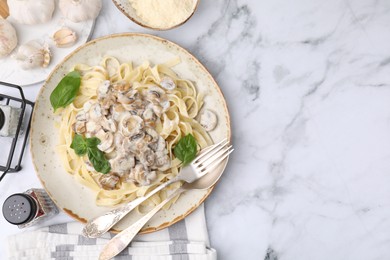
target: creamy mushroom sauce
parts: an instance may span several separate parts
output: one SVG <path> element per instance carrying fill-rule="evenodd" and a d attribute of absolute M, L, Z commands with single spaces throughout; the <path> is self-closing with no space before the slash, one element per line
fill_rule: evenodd
<path fill-rule="evenodd" d="M 156 123 L 168 109 L 170 105 L 165 90 L 157 86 L 151 86 L 140 91 L 131 88 L 130 82 L 122 81 L 112 84 L 108 80 L 99 86 L 97 93 L 97 100 L 87 101 L 77 115 L 73 128 L 73 132 L 90 137 L 97 137 L 102 141 L 97 147 L 106 154 L 111 166 L 111 172 L 107 174 L 102 174 L 98 181 L 102 188 L 108 190 L 116 189 L 119 182 L 132 182 L 140 186 L 149 186 L 157 177 L 157 171 L 164 171 L 170 169 L 171 163 L 165 141 L 155 129 Z M 167 78 L 162 85 L 168 89 L 174 87 L 172 79 Z M 87 170 L 95 171 L 90 162 L 86 159 Z"/>

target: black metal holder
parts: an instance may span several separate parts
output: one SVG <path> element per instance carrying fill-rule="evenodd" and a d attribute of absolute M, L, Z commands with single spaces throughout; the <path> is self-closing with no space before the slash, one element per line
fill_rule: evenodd
<path fill-rule="evenodd" d="M 0 93 L 0 99 L 5 105 L 9 105 L 11 101 L 13 101 L 12 105 L 16 107 L 19 103 L 21 109 L 17 129 L 15 135 L 12 139 L 6 165 L 0 165 L 0 181 L 4 178 L 7 173 L 17 172 L 21 170 L 21 163 L 28 139 L 30 128 L 34 103 L 26 99 L 25 98 L 22 88 L 20 86 L 0 81 L 0 87 L 3 86 L 16 89 L 19 91 L 20 96 L 19 98 L 3 94 Z M 19 139 L 24 120 L 25 115 L 27 106 L 31 106 L 31 112 L 29 116 L 28 121 L 23 139 Z M 23 142 L 21 147 L 18 152 L 19 157 L 16 162 L 16 166 L 11 166 L 15 155 L 17 144 L 22 141 Z M 7 147 L 2 147 L 1 150 L 5 151 Z"/>

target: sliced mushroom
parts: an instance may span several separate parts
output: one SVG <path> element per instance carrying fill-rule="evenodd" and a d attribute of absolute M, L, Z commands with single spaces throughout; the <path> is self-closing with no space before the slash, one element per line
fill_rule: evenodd
<path fill-rule="evenodd" d="M 155 181 L 157 178 L 157 173 L 155 171 L 151 171 L 144 177 L 146 177 L 145 179 L 145 183 L 146 185 L 144 186 L 148 186 L 152 184 L 154 180 Z"/>
<path fill-rule="evenodd" d="M 141 164 L 136 164 L 134 168 L 131 171 L 129 175 L 129 179 L 133 181 L 141 186 L 147 186 L 151 184 L 153 180 L 155 180 L 157 176 L 155 172 L 150 172 Z"/>
<path fill-rule="evenodd" d="M 210 110 L 209 109 L 205 109 L 201 114 L 199 118 L 199 122 L 203 128 L 207 131 L 212 131 L 217 125 L 217 123 L 218 119 L 216 114 Z"/>
<path fill-rule="evenodd" d="M 146 94 L 144 91 L 145 99 L 151 102 L 156 101 L 154 100 L 159 100 L 161 98 L 165 95 L 165 91 L 159 87 L 155 86 L 151 86 L 146 90 Z"/>
<path fill-rule="evenodd" d="M 145 137 L 145 133 L 142 131 L 138 133 L 139 134 L 134 135 L 130 138 L 131 142 L 138 142 L 144 138 Z"/>
<path fill-rule="evenodd" d="M 168 99 L 164 100 L 163 99 L 160 103 L 160 105 L 162 109 L 162 111 L 163 113 L 167 111 L 170 107 L 170 103 Z"/>
<path fill-rule="evenodd" d="M 86 112 L 89 112 L 91 109 L 93 104 L 95 104 L 95 101 L 90 100 L 86 102 L 85 102 L 83 106 L 83 110 Z"/>
<path fill-rule="evenodd" d="M 167 76 L 166 76 L 161 79 L 160 84 L 164 89 L 168 90 L 172 90 L 176 88 L 176 85 L 173 79 Z"/>
<path fill-rule="evenodd" d="M 123 135 L 119 133 L 115 133 L 114 138 L 114 143 L 117 149 L 123 147 L 124 139 Z"/>
<path fill-rule="evenodd" d="M 82 121 L 84 122 L 88 120 L 87 113 L 83 110 L 81 110 L 76 114 L 75 119 L 78 121 Z"/>
<path fill-rule="evenodd" d="M 147 143 L 143 140 L 143 136 L 141 132 L 141 136 L 140 134 L 135 135 L 131 138 L 125 138 L 123 142 L 123 149 L 128 152 L 134 153 L 135 154 L 139 154 L 147 149 Z"/>
<path fill-rule="evenodd" d="M 129 105 L 133 103 L 134 102 L 139 99 L 139 94 L 137 90 L 131 90 L 129 91 L 124 93 L 118 92 L 120 93 L 115 93 L 116 97 L 117 97 L 117 101 L 123 105 Z"/>
<path fill-rule="evenodd" d="M 127 96 L 127 95 L 119 93 L 117 96 L 117 101 L 123 105 L 128 105 L 134 102 L 134 99 Z"/>
<path fill-rule="evenodd" d="M 160 137 L 156 130 L 155 130 L 152 128 L 146 127 L 148 128 L 145 128 L 146 135 L 145 137 L 145 141 L 149 143 L 153 143 L 158 141 L 159 137 Z"/>
<path fill-rule="evenodd" d="M 135 143 L 135 148 L 137 153 L 140 153 L 146 150 L 148 147 L 147 143 L 142 139 L 136 142 Z"/>
<path fill-rule="evenodd" d="M 112 152 L 115 147 L 113 146 L 114 138 L 113 134 L 110 132 L 106 132 L 105 134 L 101 135 L 97 135 L 101 142 L 97 147 L 98 147 L 98 149 L 104 152 L 108 153 Z"/>
<path fill-rule="evenodd" d="M 101 105 L 97 103 L 96 103 L 92 105 L 90 111 L 89 110 L 89 115 L 92 120 L 95 120 L 101 118 L 103 115 L 103 113 Z"/>
<path fill-rule="evenodd" d="M 144 165 L 145 167 L 149 167 L 153 165 L 154 165 L 156 157 L 155 153 L 150 149 L 145 149 L 144 151 L 140 153 L 139 157 L 140 163 Z"/>
<path fill-rule="evenodd" d="M 137 134 L 141 131 L 142 128 L 144 123 L 141 117 L 134 115 L 132 115 L 129 113 L 127 114 L 121 118 L 119 125 L 119 129 L 124 136 L 130 137 Z"/>
<path fill-rule="evenodd" d="M 153 105 L 151 106 L 153 111 L 156 115 L 156 116 L 160 118 L 164 112 L 164 109 L 158 104 Z"/>
<path fill-rule="evenodd" d="M 113 106 L 112 106 L 110 110 L 111 114 L 113 119 L 117 121 L 120 121 L 121 117 L 125 114 L 126 110 L 121 104 L 117 104 Z"/>
<path fill-rule="evenodd" d="M 105 174 L 100 177 L 98 181 L 101 187 L 106 190 L 111 190 L 115 189 L 120 179 L 117 175 L 109 173 L 110 174 Z"/>
<path fill-rule="evenodd" d="M 112 106 L 116 104 L 116 98 L 112 93 L 108 93 L 106 97 L 101 100 L 101 105 L 104 111 L 103 110 L 103 114 L 107 115 L 109 111 L 109 110 Z"/>
<path fill-rule="evenodd" d="M 116 122 L 112 119 L 103 118 L 101 122 L 103 123 L 101 124 L 103 129 L 107 131 L 114 132 L 118 131 L 117 130 L 117 126 Z"/>
<path fill-rule="evenodd" d="M 101 125 L 100 125 L 95 121 L 88 121 L 86 124 L 86 131 L 90 136 L 94 136 L 102 129 Z"/>
<path fill-rule="evenodd" d="M 109 91 L 110 87 L 110 81 L 108 80 L 105 81 L 101 83 L 103 84 L 100 84 L 97 91 L 97 95 L 99 99 L 102 99 L 106 97 Z"/>
<path fill-rule="evenodd" d="M 86 122 L 84 121 L 76 121 L 72 126 L 73 131 L 78 134 L 82 134 L 86 132 Z"/>
<path fill-rule="evenodd" d="M 119 81 L 113 84 L 113 89 L 115 89 L 117 91 L 121 92 L 125 92 L 129 90 L 131 86 L 132 85 L 128 82 L 124 80 L 120 80 L 122 81 Z"/>
<path fill-rule="evenodd" d="M 132 168 L 128 177 L 128 179 L 133 181 L 138 184 L 139 184 L 140 181 L 138 180 L 142 179 L 142 176 L 145 175 L 145 170 L 143 165 L 141 164 L 136 164 L 134 168 Z"/>
<path fill-rule="evenodd" d="M 110 164 L 113 172 L 122 173 L 124 173 L 130 171 L 135 165 L 135 159 L 133 155 L 129 154 L 126 155 L 118 157 L 110 160 Z"/>
<path fill-rule="evenodd" d="M 155 166 L 158 170 L 163 171 L 164 171 L 168 170 L 171 166 L 171 161 L 169 157 L 166 153 L 162 152 L 156 152 L 156 161 Z"/>
<path fill-rule="evenodd" d="M 155 151 L 158 152 L 164 152 L 166 155 L 168 152 L 166 148 L 166 144 L 165 139 L 160 136 L 159 137 L 156 143 L 156 147 Z"/>
<path fill-rule="evenodd" d="M 157 117 L 152 108 L 146 108 L 143 112 L 142 116 L 144 120 L 146 125 L 153 127 L 155 126 L 155 122 L 157 119 Z"/>
<path fill-rule="evenodd" d="M 123 105 L 128 112 L 132 115 L 136 115 L 137 116 L 142 117 L 143 113 L 144 113 L 144 109 L 141 107 L 134 107 L 131 105 Z"/>
<path fill-rule="evenodd" d="M 144 101 L 138 100 L 136 100 L 134 101 L 129 104 L 122 104 L 125 108 L 125 109 L 129 111 L 138 110 L 142 109 L 143 110 L 145 106 L 143 102 Z"/>

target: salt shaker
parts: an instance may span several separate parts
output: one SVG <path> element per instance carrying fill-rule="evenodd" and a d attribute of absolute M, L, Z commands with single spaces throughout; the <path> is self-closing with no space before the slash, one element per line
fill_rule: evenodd
<path fill-rule="evenodd" d="M 28 227 L 41 222 L 50 218 L 58 214 L 59 210 L 53 202 L 48 195 L 45 190 L 41 189 L 30 189 L 26 191 L 27 192 L 14 194 L 8 197 L 5 201 L 2 209 L 4 217 L 9 223 L 16 225 L 20 228 Z"/>
<path fill-rule="evenodd" d="M 0 136 L 9 137 L 14 137 L 16 133 L 21 112 L 21 108 L 18 108 L 10 106 L 4 105 L 0 105 Z"/>

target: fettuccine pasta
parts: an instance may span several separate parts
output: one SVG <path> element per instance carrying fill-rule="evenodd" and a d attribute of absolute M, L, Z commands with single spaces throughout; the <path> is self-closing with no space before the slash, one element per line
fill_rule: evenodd
<path fill-rule="evenodd" d="M 203 104 L 203 96 L 198 92 L 191 81 L 178 77 L 171 67 L 177 64 L 178 60 L 167 63 L 152 66 L 149 62 L 145 62 L 138 66 L 133 67 L 132 63 L 122 63 L 114 57 L 105 57 L 99 65 L 93 66 L 82 64 L 76 64 L 73 69 L 81 73 L 81 83 L 79 92 L 73 103 L 64 108 L 57 111 L 59 118 L 58 126 L 59 132 L 59 143 L 57 149 L 66 171 L 71 174 L 82 184 L 96 192 L 96 204 L 100 206 L 112 206 L 132 200 L 145 194 L 157 186 L 175 177 L 181 169 L 181 161 L 173 155 L 173 148 L 183 136 L 190 134 L 194 136 L 200 149 L 213 143 L 208 134 L 196 119 Z M 111 164 L 111 172 L 107 176 L 93 169 L 86 156 L 78 156 L 70 146 L 76 133 L 90 137 L 97 136 L 103 141 L 98 148 L 104 151 Z M 148 162 L 148 158 L 144 158 L 135 151 L 129 157 L 127 151 L 138 148 L 141 138 L 146 138 L 163 141 L 155 141 L 153 148 L 150 152 L 156 162 L 146 167 L 144 161 Z M 143 206 L 154 206 L 167 197 L 167 191 L 164 190 L 152 196 Z M 174 189 L 180 187 L 180 182 L 168 187 Z M 135 165 L 129 172 L 128 165 Z M 136 166 L 142 162 L 144 166 Z M 133 156 L 133 160 L 128 159 Z"/>

